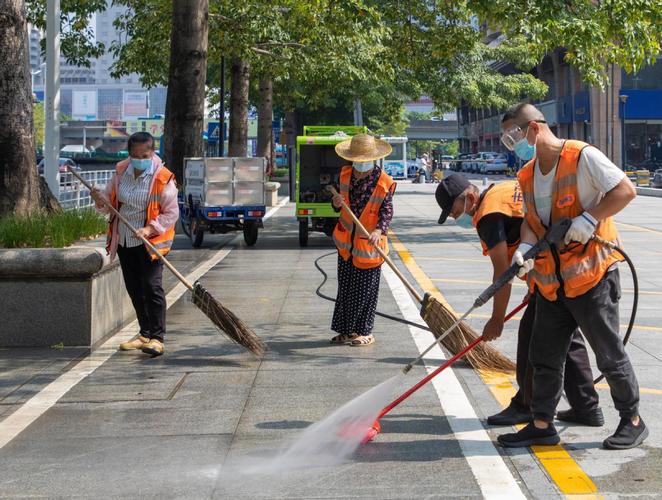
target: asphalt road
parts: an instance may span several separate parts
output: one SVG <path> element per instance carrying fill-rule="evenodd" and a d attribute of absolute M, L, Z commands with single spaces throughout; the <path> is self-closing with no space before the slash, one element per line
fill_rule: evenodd
<path fill-rule="evenodd" d="M 477 372 L 461 363 L 440 375 L 382 420 L 382 433 L 340 465 L 314 467 L 275 475 L 243 471 L 241 466 L 275 454 L 284 439 L 293 439 L 306 427 L 395 374 L 432 341 L 429 333 L 378 317 L 375 327 L 376 344 L 363 349 L 328 345 L 333 305 L 314 294 L 322 278 L 313 265 L 316 258 L 331 277 L 323 291 L 335 295 L 335 258 L 330 240 L 321 234 L 311 235 L 309 248 L 299 249 L 293 204 L 284 206 L 268 221 L 253 249 L 231 235 L 206 237 L 203 249 L 193 251 L 183 235 L 178 235 L 173 260 L 186 275 L 212 265 L 199 279 L 215 296 L 254 328 L 269 346 L 264 358 L 256 359 L 218 334 L 184 296 L 171 296 L 165 357 L 149 359 L 138 353 L 115 353 L 116 338 L 110 340 L 107 359 L 73 385 L 71 374 L 91 359 L 86 349 L 0 349 L 0 444 L 0 497 L 193 498 L 443 498 L 453 497 L 548 498 L 582 496 L 586 498 L 658 497 L 662 491 L 662 424 L 657 416 L 662 410 L 661 284 L 662 224 L 660 199 L 639 197 L 616 218 L 623 244 L 637 264 L 642 292 L 636 328 L 628 349 L 641 385 L 641 413 L 652 433 L 641 448 L 620 452 L 602 450 L 599 443 L 616 428 L 617 418 L 606 385 L 597 386 L 607 423 L 600 429 L 560 424 L 561 447 L 507 450 L 494 445 L 497 434 L 511 430 L 486 426 L 484 419 L 505 405 L 514 390 L 512 377 Z M 401 182 L 395 200 L 392 254 L 404 274 L 422 290 L 441 292 L 454 310 L 463 313 L 491 279 L 490 259 L 482 256 L 476 235 L 451 223 L 438 227 L 433 184 L 417 185 Z M 384 269 L 379 310 L 418 321 L 416 305 L 392 273 Z M 494 345 L 511 359 L 515 354 L 517 316 Z M 6 418 L 27 408 L 39 412 L 35 421 L 20 433 Z M 630 313 L 632 284 L 626 269 L 622 269 L 622 324 Z M 52 382 L 67 390 L 50 408 L 38 405 Z M 469 323 L 479 331 L 491 312 L 489 303 L 470 317 Z M 426 374 L 420 365 L 410 372 L 397 394 Z M 424 361 L 428 371 L 439 365 L 444 354 L 435 351 Z M 510 305 L 516 306 L 525 290 L 517 285 Z M 129 325 L 119 336 L 135 334 L 135 325 Z"/>

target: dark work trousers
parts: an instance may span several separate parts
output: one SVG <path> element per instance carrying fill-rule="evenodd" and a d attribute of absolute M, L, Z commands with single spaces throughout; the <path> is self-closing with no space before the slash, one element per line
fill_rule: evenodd
<path fill-rule="evenodd" d="M 532 401 L 531 406 L 534 418 L 549 422 L 553 420 L 562 389 L 564 364 L 574 330 L 579 326 L 596 356 L 597 365 L 609 385 L 614 404 L 622 419 L 638 415 L 639 389 L 632 365 L 626 353 L 619 334 L 619 315 L 620 281 L 619 271 L 615 269 L 607 273 L 597 285 L 583 295 L 572 299 L 566 298 L 561 289 L 556 301 L 549 301 L 539 295 L 530 350 L 530 358 L 534 369 Z"/>
<path fill-rule="evenodd" d="M 149 255 L 144 245 L 127 248 L 119 246 L 117 252 L 121 266 L 126 288 L 135 309 L 140 328 L 140 335 L 163 342 L 165 333 L 166 307 L 166 300 L 162 284 L 163 265 L 160 260 L 153 261 Z"/>
<path fill-rule="evenodd" d="M 576 329 L 571 337 L 570 346 L 566 357 L 563 384 L 566 396 L 571 407 L 581 413 L 591 412 L 597 408 L 599 403 L 599 397 L 593 383 L 593 375 L 587 350 L 582 335 Z M 537 298 L 538 294 L 534 293 L 530 297 L 528 305 L 520 322 L 518 333 L 516 377 L 519 389 L 513 398 L 511 404 L 522 411 L 529 412 L 531 403 L 533 379 L 533 368 L 529 360 L 530 345 L 533 332 Z"/>

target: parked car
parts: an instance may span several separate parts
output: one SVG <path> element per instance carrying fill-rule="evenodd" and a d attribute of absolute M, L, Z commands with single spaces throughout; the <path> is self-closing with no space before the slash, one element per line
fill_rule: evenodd
<path fill-rule="evenodd" d="M 92 151 L 88 148 L 81 144 L 79 145 L 68 145 L 61 148 L 60 152 L 60 156 L 64 158 L 87 157 L 92 157 Z"/>
<path fill-rule="evenodd" d="M 59 158 L 59 163 L 58 168 L 60 173 L 64 173 L 68 172 L 68 167 L 73 167 L 76 171 L 80 172 L 81 170 L 80 166 L 75 163 L 72 159 L 68 158 Z M 37 168 L 40 175 L 44 175 L 44 165 L 45 161 L 43 158 L 38 164 Z"/>
<path fill-rule="evenodd" d="M 662 169 L 659 169 L 654 172 L 653 178 L 652 176 L 650 183 L 651 187 L 656 188 L 662 188 Z"/>
<path fill-rule="evenodd" d="M 497 153 L 481 153 L 481 156 L 484 161 L 480 165 L 480 173 L 485 174 L 501 174 L 507 172 L 508 168 L 507 163 L 507 158 L 505 154 Z"/>
<path fill-rule="evenodd" d="M 451 170 L 458 172 L 461 171 L 463 163 L 471 158 L 472 155 L 467 153 L 461 153 L 463 154 L 459 154 L 451 164 Z"/>
<path fill-rule="evenodd" d="M 450 168 L 451 162 L 454 159 L 453 156 L 447 155 L 442 155 L 441 158 L 442 168 L 446 169 Z"/>
<path fill-rule="evenodd" d="M 462 163 L 460 170 L 461 172 L 468 173 L 474 168 L 475 159 L 477 155 L 473 154 L 469 154 L 471 155 L 467 155 L 467 157 Z"/>
<path fill-rule="evenodd" d="M 418 172 L 418 166 L 415 160 L 408 160 L 407 163 L 407 177 L 411 178 L 412 177 L 416 177 Z"/>

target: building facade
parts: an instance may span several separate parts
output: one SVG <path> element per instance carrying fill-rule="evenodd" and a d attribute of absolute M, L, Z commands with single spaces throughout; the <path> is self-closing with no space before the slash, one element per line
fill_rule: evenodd
<path fill-rule="evenodd" d="M 543 100 L 533 102 L 543 113 L 550 127 L 559 137 L 582 140 L 598 147 L 617 165 L 637 168 L 646 167 L 655 159 L 662 160 L 662 58 L 656 64 L 645 68 L 635 75 L 628 75 L 615 65 L 608 68 L 610 81 L 604 90 L 590 86 L 582 81 L 578 71 L 564 62 L 564 49 L 559 49 L 547 55 L 531 73 L 548 85 L 548 94 Z M 500 123 L 503 110 L 493 109 L 478 109 L 465 105 L 457 109 L 461 152 L 473 153 L 484 151 L 505 151 L 500 141 Z M 495 64 L 496 69 L 505 74 L 517 73 L 517 69 L 508 64 Z M 623 142 L 624 130 L 627 141 Z"/>
<path fill-rule="evenodd" d="M 128 120 L 165 115 L 165 110 L 167 90 L 164 86 L 148 89 L 141 86 L 138 75 L 134 74 L 115 79 L 110 76 L 112 66 L 114 59 L 111 53 L 107 52 L 100 57 L 91 60 L 89 68 L 70 65 L 63 56 L 60 62 L 60 113 L 75 120 Z M 120 34 L 113 24 L 116 19 L 127 12 L 127 7 L 110 4 L 105 11 L 96 13 L 95 39 L 108 47 L 114 42 L 120 40 Z M 45 77 L 45 66 L 41 66 L 41 72 L 35 75 L 43 61 L 40 45 L 42 33 L 32 26 L 29 33 L 30 62 L 33 75 L 33 91 L 38 100 L 44 101 Z"/>

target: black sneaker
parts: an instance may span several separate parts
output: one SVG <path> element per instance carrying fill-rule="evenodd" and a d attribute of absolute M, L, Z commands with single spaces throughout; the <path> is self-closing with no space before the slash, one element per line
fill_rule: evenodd
<path fill-rule="evenodd" d="M 530 412 L 524 411 L 512 404 L 500 412 L 487 418 L 487 423 L 490 425 L 498 425 L 503 426 L 527 423 L 531 421 L 531 416 Z"/>
<path fill-rule="evenodd" d="M 604 416 L 600 407 L 588 412 L 579 412 L 572 408 L 564 411 L 559 411 L 556 416 L 557 420 L 575 423 L 587 426 L 600 427 L 604 425 Z"/>
<path fill-rule="evenodd" d="M 528 425 L 516 433 L 504 434 L 497 437 L 498 442 L 505 447 L 526 447 L 534 445 L 554 445 L 560 443 L 560 438 L 553 424 L 550 423 L 546 429 L 537 429 L 533 423 L 529 423 Z"/>
<path fill-rule="evenodd" d="M 630 418 L 621 418 L 620 422 L 614 434 L 603 441 L 603 447 L 606 449 L 615 449 L 620 450 L 633 448 L 638 446 L 648 437 L 649 432 L 642 418 L 636 427 L 632 422 Z"/>

